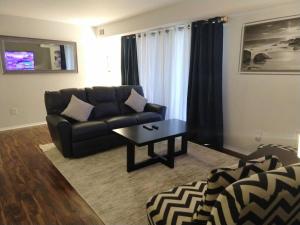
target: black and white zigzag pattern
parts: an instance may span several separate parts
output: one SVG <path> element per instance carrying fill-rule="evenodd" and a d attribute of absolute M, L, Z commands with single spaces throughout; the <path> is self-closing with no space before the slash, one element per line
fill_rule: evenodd
<path fill-rule="evenodd" d="M 287 151 L 293 152 L 297 152 L 297 148 L 291 146 L 287 146 L 276 144 L 263 144 L 259 145 L 257 149 L 260 150 L 258 149 L 271 148 L 275 148 Z"/>
<path fill-rule="evenodd" d="M 281 167 L 282 165 L 277 156 L 266 156 L 261 158 L 249 161 L 241 161 L 236 165 L 226 168 L 221 168 L 213 170 L 208 177 L 207 182 L 207 189 L 203 198 L 203 202 L 199 206 L 193 217 L 194 221 L 200 224 L 205 224 L 209 219 L 211 212 L 211 210 L 215 203 L 220 193 L 224 191 L 226 187 L 239 180 L 250 176 L 254 174 L 263 172 Z"/>
<path fill-rule="evenodd" d="M 154 196 L 148 200 L 147 205 L 147 212 L 149 223 L 152 225 L 190 225 L 192 221 L 192 217 L 199 204 L 206 189 L 206 182 L 202 181 L 194 182 L 186 185 L 180 186 Z"/>
<path fill-rule="evenodd" d="M 210 220 L 207 225 L 234 225 L 239 224 L 280 225 L 300 225 L 300 163 L 286 167 L 282 167 L 278 169 L 254 175 L 236 182 L 225 189 L 219 196 L 216 203 L 212 209 Z"/>

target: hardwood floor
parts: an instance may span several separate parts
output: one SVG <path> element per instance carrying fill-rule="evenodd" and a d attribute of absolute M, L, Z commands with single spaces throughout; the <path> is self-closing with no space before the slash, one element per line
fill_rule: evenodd
<path fill-rule="evenodd" d="M 0 224 L 75 224 L 94 224 L 105 225 L 89 206 L 77 193 L 73 188 L 38 148 L 38 144 L 45 144 L 51 142 L 51 140 L 46 126 L 40 126 L 36 127 L 28 128 L 10 131 L 0 132 Z"/>

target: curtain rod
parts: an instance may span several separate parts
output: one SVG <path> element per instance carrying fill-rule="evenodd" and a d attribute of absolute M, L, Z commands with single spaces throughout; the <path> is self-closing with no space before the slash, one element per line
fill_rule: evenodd
<path fill-rule="evenodd" d="M 140 32 L 136 32 L 139 33 L 150 32 L 154 32 L 162 30 L 168 30 L 176 28 L 183 28 L 187 26 L 189 29 L 190 27 L 190 23 L 188 22 L 186 23 L 176 24 L 169 26 L 155 28 L 147 30 Z"/>
<path fill-rule="evenodd" d="M 193 22 L 199 21 L 204 20 L 202 21 L 207 21 L 219 18 L 219 22 L 226 23 L 227 23 L 229 19 L 228 16 L 223 16 L 219 17 L 216 17 L 208 19 L 204 19 L 192 20 L 179 23 L 172 25 L 171 25 L 164 27 L 158 27 L 151 29 L 147 29 L 138 31 L 134 33 L 130 33 L 132 32 L 122 35 L 123 36 L 129 36 L 135 34 L 140 34 L 146 32 L 153 32 L 158 31 L 162 29 L 168 29 L 176 27 L 183 27 L 192 23 Z"/>
<path fill-rule="evenodd" d="M 193 21 L 187 21 L 184 23 L 171 25 L 171 26 L 162 27 L 158 27 L 153 29 L 150 29 L 138 32 L 137 33 L 149 32 L 154 31 L 152 32 L 157 31 L 161 29 L 170 29 L 175 27 L 182 28 L 180 27 L 185 27 L 186 25 L 190 26 L 189 24 L 193 23 L 191 22 L 201 21 L 201 20 L 200 18 L 199 20 Z M 216 17 L 208 19 L 202 19 L 202 20 L 207 21 L 218 19 L 218 22 L 227 23 L 228 21 L 228 16 L 222 16 L 220 17 Z"/>
<path fill-rule="evenodd" d="M 190 24 L 193 22 L 197 22 L 195 21 L 190 21 L 185 23 L 179 24 L 175 24 L 171 26 L 161 27 L 156 28 L 147 30 L 146 31 L 138 32 L 136 33 L 139 34 L 145 32 L 155 32 L 163 29 L 167 29 L 166 30 L 174 28 L 174 27 L 183 28 L 188 25 L 188 28 L 190 28 Z M 228 16 L 222 16 L 220 17 L 216 17 L 208 19 L 202 19 L 204 21 L 212 21 L 217 20 L 219 22 L 223 23 L 227 23 L 228 21 Z M 197 21 L 201 21 L 201 19 L 199 20 Z"/>
<path fill-rule="evenodd" d="M 227 23 L 229 19 L 228 16 L 222 16 L 221 18 L 221 22 L 226 23 Z"/>
<path fill-rule="evenodd" d="M 218 20 L 218 22 L 227 23 L 228 21 L 228 16 L 223 16 L 219 17 L 216 17 L 208 19 L 205 20 L 205 21 Z"/>

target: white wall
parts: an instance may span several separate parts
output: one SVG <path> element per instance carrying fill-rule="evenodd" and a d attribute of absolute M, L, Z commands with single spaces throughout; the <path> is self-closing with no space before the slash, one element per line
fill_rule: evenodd
<path fill-rule="evenodd" d="M 224 115 L 224 129 L 225 147 L 247 153 L 253 151 L 261 143 L 275 143 L 297 146 L 296 133 L 300 133 L 300 76 L 294 75 L 243 75 L 239 74 L 238 70 L 242 25 L 245 23 L 261 20 L 294 15 L 300 15 L 300 1 L 233 1 L 237 4 L 224 4 L 231 1 L 220 0 L 200 1 L 189 0 L 179 4 L 114 23 L 102 26 L 105 30 L 106 35 L 115 34 L 128 33 L 153 27 L 180 22 L 197 18 L 206 18 L 210 16 L 229 15 L 229 23 L 225 24 L 224 37 L 223 85 Z M 255 137 L 261 138 L 261 141 L 256 141 Z M 260 4 L 264 5 L 260 7 L 256 7 Z"/>
<path fill-rule="evenodd" d="M 16 36 L 36 38 L 60 40 L 77 42 L 78 64 L 79 74 L 39 74 L 17 75 L 2 75 L 0 71 L 0 130 L 27 124 L 37 123 L 45 121 L 45 109 L 43 95 L 46 90 L 58 90 L 64 88 L 78 88 L 87 86 L 106 85 L 114 85 L 115 83 L 106 74 L 102 74 L 101 70 L 103 63 L 100 59 L 99 40 L 97 40 L 93 31 L 90 27 L 83 27 L 39 20 L 8 16 L 0 16 L 0 35 Z M 10 115 L 11 108 L 17 108 L 19 114 L 15 115 Z"/>
<path fill-rule="evenodd" d="M 91 86 L 94 82 L 99 83 L 104 86 L 117 86 L 121 85 L 121 35 L 116 35 L 114 36 L 98 38 L 97 41 L 97 50 L 98 52 L 96 65 L 100 72 L 101 76 L 91 77 L 87 77 L 87 85 Z"/>
<path fill-rule="evenodd" d="M 251 151 L 260 143 L 276 143 L 297 146 L 297 138 L 296 134 L 300 132 L 300 75 L 241 75 L 238 71 L 242 27 L 244 23 L 287 16 L 300 15 L 300 2 L 292 4 L 288 4 L 275 7 L 271 7 L 258 11 L 250 12 L 243 14 L 230 16 L 230 22 L 225 25 L 224 42 L 223 78 L 224 120 L 224 125 L 225 145 L 230 148 L 242 149 L 246 152 Z M 254 137 L 261 137 L 261 142 L 256 141 Z"/>

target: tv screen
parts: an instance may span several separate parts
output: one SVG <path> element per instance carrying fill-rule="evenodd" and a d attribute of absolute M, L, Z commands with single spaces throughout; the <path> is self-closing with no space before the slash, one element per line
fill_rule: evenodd
<path fill-rule="evenodd" d="M 5 64 L 6 70 L 10 71 L 21 70 L 34 70 L 34 53 L 29 51 L 5 51 Z"/>

